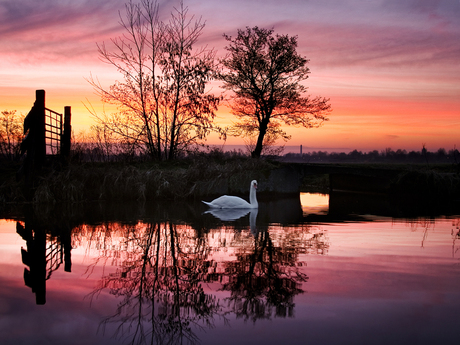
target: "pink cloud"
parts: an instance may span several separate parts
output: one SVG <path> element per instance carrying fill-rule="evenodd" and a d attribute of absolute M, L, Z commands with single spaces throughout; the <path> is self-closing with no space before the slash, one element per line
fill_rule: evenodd
<path fill-rule="evenodd" d="M 317 138 L 326 135 L 325 141 L 335 140 L 333 128 L 356 130 L 355 124 L 359 123 L 365 131 L 390 122 L 393 127 L 385 134 L 401 136 L 400 129 L 409 129 L 407 122 L 427 124 L 435 118 L 442 122 L 442 128 L 429 127 L 434 138 L 446 137 L 450 146 L 459 130 L 454 114 L 460 112 L 460 71 L 458 67 L 460 48 L 458 41 L 460 34 L 460 2 L 447 0 L 390 0 L 376 1 L 346 0 L 303 1 L 299 0 L 274 1 L 244 0 L 231 1 L 217 0 L 190 0 L 185 2 L 191 13 L 207 22 L 198 44 L 218 48 L 218 56 L 225 54 L 223 33 L 235 35 L 238 29 L 256 25 L 273 29 L 280 34 L 298 35 L 298 50 L 310 60 L 311 75 L 306 84 L 311 94 L 330 97 L 334 111 L 329 122 L 323 128 L 307 133 Z M 128 0 L 85 0 L 63 1 L 47 0 L 39 1 L 5 0 L 0 3 L 0 109 L 9 108 L 25 112 L 30 108 L 35 88 L 46 88 L 50 99 L 63 98 L 65 104 L 81 105 L 82 101 L 92 96 L 92 89 L 84 79 L 92 73 L 109 85 L 121 76 L 99 61 L 96 44 L 122 35 L 118 14 Z M 173 6 L 178 4 L 179 0 L 169 1 L 160 1 L 162 19 L 167 20 Z M 80 117 L 82 123 L 88 123 L 88 113 L 74 116 L 76 128 Z M 26 105 L 14 105 L 13 99 L 25 99 Z"/>

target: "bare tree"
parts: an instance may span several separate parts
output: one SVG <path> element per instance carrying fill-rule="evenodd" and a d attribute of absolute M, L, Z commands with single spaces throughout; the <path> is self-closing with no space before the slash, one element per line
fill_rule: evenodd
<path fill-rule="evenodd" d="M 110 48 L 104 43 L 98 46 L 101 59 L 115 67 L 123 76 L 123 81 L 118 81 L 108 89 L 104 88 L 97 79 L 91 77 L 89 81 L 104 102 L 118 105 L 118 113 L 99 115 L 92 111 L 99 123 L 139 148 L 144 148 L 152 157 L 174 159 L 178 153 L 205 138 L 213 126 L 212 122 L 220 99 L 211 94 L 206 88 L 206 83 L 210 81 L 214 66 L 215 51 L 205 48 L 193 49 L 205 25 L 201 20 L 188 15 L 188 8 L 181 3 L 179 8 L 174 8 L 169 22 L 165 23 L 159 20 L 159 6 L 156 0 L 142 0 L 138 5 L 131 1 L 126 4 L 126 15 L 124 19 L 120 14 L 120 22 L 125 32 L 123 36 L 111 40 Z"/>
<path fill-rule="evenodd" d="M 23 138 L 23 126 L 24 116 L 22 115 L 16 114 L 16 110 L 10 111 L 6 110 L 1 112 L 0 121 L 0 155 L 8 159 L 12 160 L 20 156 L 20 145 Z"/>
<path fill-rule="evenodd" d="M 308 78 L 309 69 L 306 65 L 309 61 L 297 53 L 297 37 L 290 37 L 286 35 L 274 35 L 273 30 L 246 27 L 246 30 L 239 30 L 236 38 L 224 35 L 229 44 L 226 48 L 229 54 L 221 62 L 225 70 L 219 74 L 219 78 L 224 82 L 223 88 L 234 92 L 233 100 L 230 106 L 233 113 L 239 121 L 230 133 L 251 137 L 257 136 L 257 140 L 252 156 L 260 157 L 266 137 L 273 143 L 274 138 L 282 138 L 288 141 L 289 137 L 281 128 L 282 125 L 302 126 L 307 128 L 320 126 L 327 118 L 326 116 L 331 109 L 328 99 L 319 97 L 311 98 L 305 94 L 307 88 L 301 83 Z"/>

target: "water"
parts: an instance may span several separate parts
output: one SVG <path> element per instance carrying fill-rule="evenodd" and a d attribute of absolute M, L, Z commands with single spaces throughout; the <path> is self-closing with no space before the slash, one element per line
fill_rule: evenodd
<path fill-rule="evenodd" d="M 167 205 L 77 205 L 46 209 L 23 209 L 0 221 L 0 344 L 7 344 L 271 344 L 457 344 L 459 340 L 458 319 L 460 311 L 460 221 L 455 205 L 421 205 L 412 200 L 394 200 L 365 196 L 301 194 L 300 198 L 261 202 L 258 212 L 211 214 L 200 204 L 174 203 Z"/>

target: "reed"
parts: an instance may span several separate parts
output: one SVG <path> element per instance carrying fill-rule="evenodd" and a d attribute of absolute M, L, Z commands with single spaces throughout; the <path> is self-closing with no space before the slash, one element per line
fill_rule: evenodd
<path fill-rule="evenodd" d="M 0 205 L 13 202 L 14 203 L 21 202 L 25 202 L 24 193 L 23 194 L 22 184 L 17 178 L 17 172 L 21 167 L 20 163 L 16 162 L 6 161 L 0 161 Z"/>
<path fill-rule="evenodd" d="M 445 172 L 433 170 L 421 169 L 416 170 L 411 170 L 401 173 L 392 184 L 390 188 L 392 193 L 397 194 L 409 194 L 430 197 L 439 197 L 458 198 L 460 195 L 460 175 L 457 173 Z"/>
<path fill-rule="evenodd" d="M 218 161 L 198 157 L 197 159 L 171 163 L 126 165 L 105 163 L 77 165 L 71 165 L 60 171 L 51 171 L 41 178 L 39 185 L 35 192 L 33 202 L 39 203 L 98 201 L 132 201 L 137 200 L 141 201 L 167 199 L 200 198 L 204 196 L 230 191 L 241 192 L 247 192 L 249 181 L 272 169 L 273 164 L 262 160 L 246 158 Z M 242 186 L 243 190 L 238 190 L 238 186 Z"/>
<path fill-rule="evenodd" d="M 261 188 L 258 192 L 275 193 L 292 193 L 296 191 L 296 181 L 302 178 L 290 173 L 282 163 L 238 155 L 230 156 L 212 152 L 205 154 L 198 154 L 182 159 L 169 162 L 105 163 L 71 163 L 64 167 L 47 168 L 38 178 L 32 201 L 36 203 L 77 203 L 91 201 L 139 201 L 193 199 L 200 200 L 205 198 L 224 194 L 247 195 L 249 184 L 252 179 L 257 179 Z M 429 169 L 417 166 L 406 166 L 402 171 L 391 183 L 388 193 L 456 198 L 460 197 L 460 174 L 444 167 Z M 0 206 L 10 203 L 23 203 L 27 201 L 24 184 L 16 180 L 16 172 L 20 166 L 10 166 L 2 165 L 0 169 L 2 179 L 0 185 Z M 310 191 L 328 192 L 329 176 L 327 175 L 304 177 L 302 189 Z"/>

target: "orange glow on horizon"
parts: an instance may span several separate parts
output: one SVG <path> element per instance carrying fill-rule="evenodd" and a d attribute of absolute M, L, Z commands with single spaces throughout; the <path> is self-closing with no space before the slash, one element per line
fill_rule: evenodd
<path fill-rule="evenodd" d="M 389 147 L 393 149 L 419 150 L 424 143 L 429 150 L 434 151 L 441 147 L 447 150 L 460 146 L 458 139 L 458 132 L 460 121 L 457 109 L 458 105 L 455 101 L 440 103 L 433 101 L 419 102 L 396 99 L 377 99 L 350 97 L 343 97 L 330 100 L 334 110 L 329 116 L 329 120 L 319 128 L 285 127 L 286 132 L 292 136 L 291 141 L 278 143 L 282 145 L 293 146 L 303 145 L 304 152 L 321 150 L 331 152 L 350 151 L 356 149 L 363 151 L 380 150 Z M 56 89 L 50 88 L 46 90 L 46 107 L 62 113 L 65 106 L 70 105 L 72 109 L 72 125 L 74 133 L 89 132 L 91 126 L 95 123 L 86 106 L 94 108 L 98 113 L 114 111 L 114 106 L 102 104 L 89 85 L 75 93 L 65 89 Z M 7 95 L 8 102 L 2 102 L 2 110 L 15 110 L 26 115 L 32 107 L 35 97 L 35 89 L 27 88 L 0 88 L 0 92 Z M 225 106 L 218 109 L 215 123 L 223 127 L 230 126 L 236 119 Z M 206 141 L 207 145 L 246 145 L 242 138 L 229 137 L 225 143 L 215 135 L 210 135 Z"/>
<path fill-rule="evenodd" d="M 207 45 L 216 49 L 218 58 L 225 56 L 223 33 L 235 35 L 237 29 L 254 26 L 274 28 L 276 33 L 298 36 L 298 51 L 309 59 L 310 76 L 306 82 L 310 96 L 329 97 L 333 111 L 322 127 L 309 129 L 289 127 L 283 128 L 293 139 L 279 145 L 294 146 L 303 145 L 304 151 L 350 151 L 355 149 L 363 151 L 380 150 L 389 147 L 393 149 L 419 150 L 424 143 L 429 151 L 460 147 L 458 136 L 460 129 L 460 72 L 458 68 L 459 52 L 455 50 L 460 32 L 457 16 L 460 10 L 460 3 L 441 2 L 422 8 L 414 4 L 401 4 L 399 8 L 369 2 L 357 9 L 338 1 L 332 6 L 318 2 L 298 2 L 293 6 L 272 2 L 256 18 L 250 13 L 259 5 L 251 0 L 239 5 L 205 0 L 190 7 L 191 14 L 204 17 L 206 26 L 197 46 Z M 96 43 L 106 42 L 123 34 L 119 22 L 119 11 L 123 12 L 123 2 L 109 6 L 76 0 L 72 5 L 48 1 L 46 6 L 36 6 L 33 2 L 21 4 L 22 10 L 0 4 L 0 42 L 3 48 L 0 54 L 0 111 L 15 110 L 25 115 L 32 107 L 37 89 L 45 89 L 47 107 L 61 113 L 65 106 L 72 106 L 72 126 L 75 134 L 89 130 L 94 121 L 84 104 L 93 108 L 99 113 L 110 112 L 113 106 L 103 105 L 87 80 L 92 74 L 106 88 L 123 77 L 112 67 L 99 61 Z M 223 104 L 217 112 L 215 123 L 223 127 L 231 125 L 234 118 Z M 205 143 L 213 145 L 224 145 L 215 135 L 211 135 Z M 242 138 L 228 138 L 226 145 L 244 145 Z M 220 94 L 223 90 L 214 81 L 210 87 L 211 93 Z M 170 10 L 165 3 L 164 16 Z"/>

